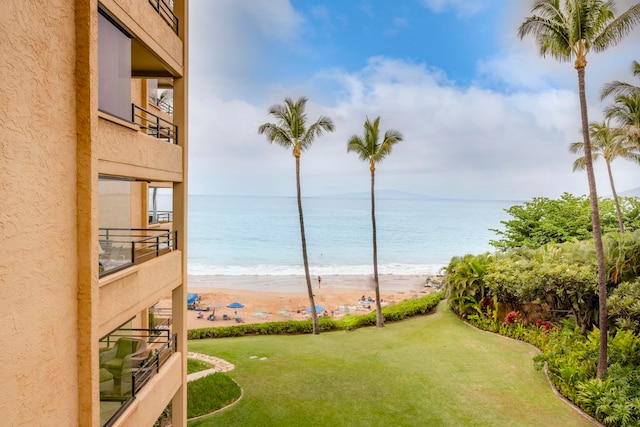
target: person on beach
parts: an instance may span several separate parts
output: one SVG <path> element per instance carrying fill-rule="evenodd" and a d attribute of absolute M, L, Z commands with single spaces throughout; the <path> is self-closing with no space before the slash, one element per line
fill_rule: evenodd
<path fill-rule="evenodd" d="M 321 276 L 318 276 L 318 288 L 321 288 Z"/>

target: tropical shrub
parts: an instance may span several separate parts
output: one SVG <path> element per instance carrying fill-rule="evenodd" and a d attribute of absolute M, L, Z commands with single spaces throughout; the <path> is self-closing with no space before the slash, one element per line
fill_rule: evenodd
<path fill-rule="evenodd" d="M 576 385 L 577 393 L 577 403 L 586 411 L 606 425 L 619 426 L 635 426 L 640 425 L 640 337 L 629 330 L 618 330 L 609 340 L 609 365 L 607 376 L 601 379 L 591 378 Z"/>
<path fill-rule="evenodd" d="M 603 248 L 605 252 L 605 259 L 607 266 L 607 277 L 610 283 L 615 284 L 625 281 L 632 281 L 640 275 L 640 231 L 620 233 L 616 232 L 607 234 L 603 236 Z"/>
<path fill-rule="evenodd" d="M 609 426 L 640 426 L 640 368 L 636 366 L 623 366 L 619 364 L 609 365 L 607 377 L 603 378 L 592 378 L 577 385 L 577 403 L 581 408 L 601 422 Z"/>
<path fill-rule="evenodd" d="M 534 357 L 534 365 L 540 370 L 546 363 L 550 378 L 560 393 L 575 403 L 577 400 L 577 385 L 582 382 L 595 377 L 597 372 L 598 340 L 599 334 L 592 332 L 589 337 L 581 334 L 578 328 L 569 323 L 565 323 L 558 331 L 550 332 L 548 341 L 542 349 L 543 353 Z"/>
<path fill-rule="evenodd" d="M 630 330 L 640 334 L 640 278 L 634 281 L 621 283 L 613 292 L 608 299 L 608 305 L 609 315 L 615 319 L 616 325 L 620 328 Z"/>
<path fill-rule="evenodd" d="M 556 200 L 543 197 L 534 198 L 528 202 L 505 209 L 512 219 L 501 222 L 505 230 L 492 229 L 501 239 L 489 241 L 491 245 L 500 250 L 505 250 L 523 247 L 537 248 L 548 243 L 559 243 L 580 240 L 592 239 L 592 230 L 589 200 L 587 196 L 574 196 L 568 193 L 564 193 L 561 198 Z M 620 204 L 626 229 L 630 231 L 640 229 L 640 201 L 634 197 L 620 197 Z M 619 229 L 613 200 L 608 198 L 600 198 L 599 203 L 602 233 L 615 232 Z"/>
<path fill-rule="evenodd" d="M 477 303 L 483 300 L 487 295 L 484 281 L 484 277 L 488 267 L 494 259 L 488 254 L 476 255 L 468 254 L 462 257 L 456 257 L 452 258 L 449 264 L 445 269 L 445 275 L 443 282 L 445 289 L 445 295 L 452 310 L 462 316 L 472 314 L 478 311 Z"/>

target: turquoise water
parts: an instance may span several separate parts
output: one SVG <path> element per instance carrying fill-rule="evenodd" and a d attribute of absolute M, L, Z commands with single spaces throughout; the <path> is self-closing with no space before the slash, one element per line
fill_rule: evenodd
<path fill-rule="evenodd" d="M 194 275 L 304 275 L 296 197 L 257 197 L 189 196 L 189 234 L 188 273 Z M 503 210 L 518 202 L 508 201 L 484 201 L 378 198 L 376 202 L 376 213 L 379 274 L 398 274 L 421 275 L 437 273 L 454 255 L 475 254 L 493 250 L 488 241 L 497 238 L 490 228 L 502 229 L 500 221 L 509 218 Z M 311 275 L 354 274 L 372 274 L 372 238 L 370 200 L 366 198 L 344 198 L 317 197 L 303 199 L 304 220 Z"/>

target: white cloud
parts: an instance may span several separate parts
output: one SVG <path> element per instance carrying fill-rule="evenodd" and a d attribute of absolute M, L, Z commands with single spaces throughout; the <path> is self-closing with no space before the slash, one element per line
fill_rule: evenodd
<path fill-rule="evenodd" d="M 271 120 L 267 113 L 269 105 L 282 102 L 285 97 L 309 96 L 308 117 L 311 121 L 324 114 L 334 119 L 337 131 L 321 136 L 301 159 L 303 195 L 318 195 L 369 190 L 368 166 L 346 150 L 346 142 L 353 133 L 360 134 L 365 117 L 381 117 L 381 128 L 401 130 L 405 138 L 377 169 L 376 186 L 445 197 L 528 199 L 535 196 L 556 197 L 564 192 L 587 193 L 585 174 L 571 172 L 573 157 L 568 151 L 568 144 L 581 138 L 576 72 L 571 65 L 540 57 L 532 40 L 518 41 L 515 30 L 529 10 L 519 4 L 512 13 L 517 15 L 504 30 L 502 51 L 478 63 L 477 81 L 469 87 L 457 87 L 442 70 L 424 64 L 386 57 L 372 57 L 362 69 L 354 72 L 326 68 L 284 85 L 271 85 L 265 70 L 267 63 L 279 60 L 271 56 L 275 50 L 299 49 L 297 35 L 304 23 L 287 1 L 266 0 L 246 2 L 221 0 L 200 3 L 204 11 L 191 19 L 202 22 L 192 26 L 191 44 L 190 129 L 190 193 L 199 194 L 295 195 L 294 158 L 281 147 L 271 145 L 257 131 L 258 125 Z M 617 79 L 631 81 L 630 63 L 637 60 L 638 31 L 607 53 L 592 55 L 586 71 L 590 118 L 597 121 L 603 106 L 597 97 L 602 83 Z M 614 172 L 620 192 L 638 185 L 638 166 L 616 161 Z M 425 5 L 441 10 L 473 11 L 482 6 L 482 1 L 425 1 Z M 600 194 L 609 194 L 604 165 L 596 164 Z M 317 18 L 327 12 L 318 7 L 313 12 Z M 268 46 L 270 54 L 261 52 Z"/>
<path fill-rule="evenodd" d="M 206 1 L 200 0 L 197 7 L 198 13 L 192 13 L 190 17 L 190 66 L 192 70 L 199 70 L 199 73 L 192 73 L 191 85 L 198 88 L 208 85 L 215 87 L 215 93 L 223 97 L 238 93 L 238 88 L 246 88 L 248 94 L 260 83 L 261 70 L 278 59 L 273 53 L 275 46 L 280 55 L 287 55 L 287 51 L 294 51 L 303 49 L 299 44 L 299 35 L 304 22 L 303 17 L 293 8 L 288 0 L 258 0 L 246 1 L 226 0 Z"/>
<path fill-rule="evenodd" d="M 310 99 L 307 118 L 312 121 L 322 114 L 332 117 L 336 124 L 336 132 L 321 136 L 302 158 L 303 194 L 318 195 L 367 190 L 369 182 L 368 167 L 354 155 L 346 153 L 346 142 L 352 134 L 360 134 L 365 117 L 381 117 L 381 128 L 401 130 L 405 138 L 378 168 L 377 188 L 392 188 L 444 197 L 461 197 L 527 199 L 539 195 L 557 196 L 565 191 L 582 194 L 587 192 L 586 181 L 582 175 L 571 171 L 572 156 L 567 149 L 568 144 L 580 138 L 577 96 L 573 91 L 553 89 L 534 92 L 522 91 L 506 94 L 476 87 L 462 88 L 453 86 L 444 79 L 441 72 L 429 70 L 424 65 L 374 57 L 360 73 L 332 73 L 345 96 L 335 105 L 321 105 Z M 256 131 L 259 125 L 270 120 L 266 113 L 269 105 L 254 105 L 241 101 L 224 101 L 214 98 L 192 109 L 191 147 L 191 188 L 193 193 L 295 195 L 294 158 L 281 147 L 271 145 Z M 279 98 L 270 102 L 281 103 Z"/>

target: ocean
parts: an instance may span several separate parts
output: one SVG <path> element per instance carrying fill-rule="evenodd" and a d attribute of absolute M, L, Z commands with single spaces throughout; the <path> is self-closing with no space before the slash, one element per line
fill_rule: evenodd
<path fill-rule="evenodd" d="M 302 256 L 297 201 L 295 197 L 193 196 L 189 197 L 188 275 L 304 275 Z M 428 275 L 438 273 L 454 256 L 492 251 L 489 241 L 498 237 L 490 229 L 502 229 L 501 220 L 509 219 L 504 209 L 521 202 L 507 201 L 447 200 L 420 198 L 376 198 L 376 213 L 379 273 L 398 275 Z M 311 277 L 327 275 L 372 275 L 372 235 L 370 201 L 367 197 L 305 197 L 302 201 Z M 159 196 L 159 208 L 170 204 L 170 196 Z"/>

